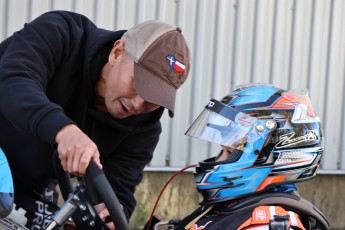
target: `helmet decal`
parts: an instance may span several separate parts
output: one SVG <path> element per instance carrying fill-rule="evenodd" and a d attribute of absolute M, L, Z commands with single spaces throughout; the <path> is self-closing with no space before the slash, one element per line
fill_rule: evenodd
<path fill-rule="evenodd" d="M 272 106 L 272 108 L 293 108 L 297 106 L 304 106 L 303 110 L 307 112 L 307 116 L 311 117 L 315 117 L 316 115 L 309 99 L 308 94 L 308 90 L 304 90 L 299 92 L 297 91 L 289 91 L 283 94 Z"/>
<path fill-rule="evenodd" d="M 281 137 L 280 135 L 280 140 L 275 147 L 277 149 L 279 149 L 294 145 L 303 142 L 307 143 L 306 144 L 313 141 L 318 140 L 318 136 L 312 131 L 307 131 L 307 132 L 305 135 L 293 138 L 295 135 L 295 133 L 294 132 L 282 135 Z"/>

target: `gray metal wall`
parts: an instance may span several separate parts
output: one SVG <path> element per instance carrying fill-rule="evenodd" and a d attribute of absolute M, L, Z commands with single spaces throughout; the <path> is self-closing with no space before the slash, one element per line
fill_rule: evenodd
<path fill-rule="evenodd" d="M 109 30 L 126 29 L 140 22 L 152 19 L 159 19 L 181 26 L 193 52 L 193 64 L 190 76 L 177 95 L 176 116 L 171 120 L 166 113 L 162 121 L 163 132 L 153 160 L 147 170 L 174 170 L 196 162 L 218 152 L 220 148 L 185 136 L 184 133 L 192 122 L 201 111 L 210 98 L 219 99 L 239 84 L 254 82 L 271 83 L 281 88 L 298 89 L 309 88 L 310 97 L 316 111 L 322 119 L 326 144 L 321 173 L 345 174 L 344 144 L 345 140 L 344 105 L 345 47 L 345 1 L 341 0 L 116 0 L 0 0 L 0 40 L 4 39 L 23 26 L 24 22 L 30 21 L 43 12 L 61 9 L 85 14 L 99 26 Z"/>

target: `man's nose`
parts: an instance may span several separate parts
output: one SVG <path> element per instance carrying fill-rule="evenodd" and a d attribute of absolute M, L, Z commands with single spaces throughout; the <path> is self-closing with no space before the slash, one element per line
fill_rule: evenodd
<path fill-rule="evenodd" d="M 144 111 L 145 109 L 145 100 L 140 97 L 141 96 L 136 96 L 135 98 L 131 100 L 132 105 L 133 107 L 134 113 L 139 113 Z"/>

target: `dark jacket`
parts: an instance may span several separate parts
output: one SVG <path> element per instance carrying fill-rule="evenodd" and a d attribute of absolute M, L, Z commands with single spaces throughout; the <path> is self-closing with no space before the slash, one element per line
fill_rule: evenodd
<path fill-rule="evenodd" d="M 100 112 L 95 109 L 94 96 L 94 85 L 107 59 L 114 42 L 120 38 L 125 31 L 114 32 L 97 28 L 90 20 L 83 16 L 75 13 L 63 11 L 52 11 L 44 14 L 26 25 L 0 44 L 0 146 L 4 149 L 12 168 L 15 183 L 25 186 L 42 186 L 45 180 L 52 176 L 51 154 L 57 132 L 67 124 L 75 123 L 97 144 L 106 176 L 116 192 L 128 218 L 134 210 L 135 202 L 133 195 L 136 185 L 141 181 L 143 168 L 150 161 L 161 132 L 160 118 L 163 112 L 163 108 L 148 114 L 138 115 L 124 119 L 115 119 L 108 114 Z"/>

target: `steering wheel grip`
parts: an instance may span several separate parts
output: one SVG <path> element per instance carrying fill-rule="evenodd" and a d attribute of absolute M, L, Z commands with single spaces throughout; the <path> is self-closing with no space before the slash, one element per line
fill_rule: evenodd
<path fill-rule="evenodd" d="M 91 158 L 91 160 L 87 169 L 86 174 L 87 179 L 92 183 L 101 201 L 103 201 L 109 212 L 112 220 L 117 230 L 129 230 L 129 226 L 126 218 L 123 211 L 120 203 L 112 188 L 103 171 L 99 169 L 95 162 Z"/>

